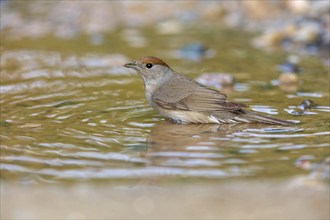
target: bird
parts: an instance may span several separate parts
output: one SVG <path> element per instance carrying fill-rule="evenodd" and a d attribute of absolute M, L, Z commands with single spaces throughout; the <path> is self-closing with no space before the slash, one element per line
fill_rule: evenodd
<path fill-rule="evenodd" d="M 227 95 L 217 90 L 209 88 L 188 77 L 173 70 L 169 65 L 159 58 L 152 56 L 145 56 L 141 58 L 125 64 L 124 67 L 133 69 L 142 77 L 144 84 L 146 98 L 150 106 L 161 115 L 170 120 L 178 124 L 199 123 L 231 124 L 236 123 L 263 123 L 275 125 L 291 125 L 295 122 L 274 118 L 246 110 L 248 106 L 242 103 L 236 103 L 228 100 Z"/>

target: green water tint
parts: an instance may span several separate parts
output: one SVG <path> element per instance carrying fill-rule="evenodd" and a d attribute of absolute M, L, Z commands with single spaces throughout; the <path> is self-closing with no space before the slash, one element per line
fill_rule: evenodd
<path fill-rule="evenodd" d="M 151 27 L 140 32 L 147 42 L 145 48 L 134 48 L 122 39 L 122 30 L 104 36 L 104 44 L 96 46 L 91 44 L 88 37 L 82 35 L 76 39 L 66 41 L 51 37 L 36 39 L 12 40 L 5 35 L 1 45 L 2 50 L 1 73 L 1 180 L 19 179 L 24 182 L 72 181 L 123 180 L 157 178 L 172 180 L 185 178 L 228 179 L 239 177 L 244 178 L 259 177 L 276 178 L 310 173 L 295 165 L 298 158 L 305 156 L 312 164 L 322 162 L 329 154 L 329 86 L 327 69 L 314 57 L 302 57 L 301 66 L 304 71 L 300 74 L 297 91 L 284 92 L 269 82 L 277 79 L 279 74 L 276 70 L 276 65 L 284 61 L 287 55 L 279 52 L 262 52 L 251 47 L 250 42 L 252 35 L 232 30 L 220 30 L 208 28 L 195 30 L 189 28 L 181 35 L 157 35 Z M 150 108 L 145 100 L 142 81 L 137 75 L 122 69 L 120 60 L 110 67 L 98 63 L 99 58 L 111 63 L 111 57 L 103 58 L 109 54 L 124 54 L 131 59 L 146 55 L 155 55 L 165 60 L 173 69 L 193 77 L 208 72 L 228 72 L 233 74 L 240 88 L 236 87 L 226 90 L 231 100 L 240 101 L 256 109 L 278 113 L 272 116 L 284 119 L 301 121 L 296 126 L 284 127 L 265 125 L 175 125 L 166 121 Z M 172 53 L 187 42 L 204 42 L 206 46 L 216 51 L 215 56 L 196 63 L 173 58 Z M 305 99 L 311 99 L 320 106 L 309 111 L 315 114 L 297 116 L 289 115 L 288 110 L 300 111 L 295 107 Z M 16 54 L 7 59 L 8 53 Z"/>

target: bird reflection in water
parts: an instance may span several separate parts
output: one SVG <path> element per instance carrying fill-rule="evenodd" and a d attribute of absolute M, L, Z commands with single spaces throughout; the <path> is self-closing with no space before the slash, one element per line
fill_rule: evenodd
<path fill-rule="evenodd" d="M 218 167 L 222 164 L 222 160 L 227 159 L 224 155 L 222 151 L 231 147 L 239 146 L 238 143 L 233 142 L 233 133 L 240 132 L 248 128 L 258 128 L 263 125 L 257 124 L 225 124 L 221 125 L 213 124 L 176 124 L 168 121 L 164 121 L 154 127 L 147 139 L 148 148 L 145 157 L 147 160 L 149 166 L 173 167 L 188 168 L 213 168 Z"/>

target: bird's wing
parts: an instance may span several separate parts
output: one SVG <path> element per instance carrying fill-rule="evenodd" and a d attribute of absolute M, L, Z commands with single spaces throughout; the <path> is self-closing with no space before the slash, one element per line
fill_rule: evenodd
<path fill-rule="evenodd" d="M 246 105 L 227 101 L 227 96 L 221 92 L 205 87 L 198 83 L 192 80 L 186 79 L 182 83 L 182 79 L 180 80 L 174 79 L 169 82 L 165 85 L 156 90 L 152 98 L 153 102 L 162 107 L 167 109 L 176 110 L 196 111 L 201 112 L 224 111 L 235 111 L 240 110 L 245 107 L 247 107 Z M 183 83 L 187 86 L 182 86 Z"/>

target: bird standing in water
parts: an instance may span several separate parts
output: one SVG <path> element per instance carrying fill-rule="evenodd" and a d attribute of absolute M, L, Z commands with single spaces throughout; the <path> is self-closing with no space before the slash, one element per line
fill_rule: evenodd
<path fill-rule="evenodd" d="M 165 117 L 177 123 L 215 123 L 219 124 L 228 123 L 247 123 L 258 122 L 270 124 L 285 125 L 292 125 L 294 122 L 269 117 L 245 110 L 247 105 L 228 101 L 226 95 L 216 90 L 211 89 L 173 70 L 163 61 L 157 57 L 147 56 L 126 64 L 123 67 L 131 68 L 137 71 L 144 81 L 145 95 L 151 107 Z"/>

